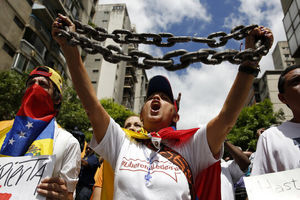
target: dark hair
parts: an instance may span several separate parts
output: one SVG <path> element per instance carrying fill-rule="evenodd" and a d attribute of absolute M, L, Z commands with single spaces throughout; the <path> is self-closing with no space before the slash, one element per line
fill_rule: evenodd
<path fill-rule="evenodd" d="M 285 76 L 287 73 L 295 69 L 300 68 L 300 65 L 292 65 L 294 66 L 290 66 L 285 69 L 281 74 L 279 78 L 278 85 L 278 89 L 279 93 L 284 93 Z"/>

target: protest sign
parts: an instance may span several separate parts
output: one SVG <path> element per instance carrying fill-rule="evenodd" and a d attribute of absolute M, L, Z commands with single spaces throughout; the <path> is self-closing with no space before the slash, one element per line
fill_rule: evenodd
<path fill-rule="evenodd" d="M 18 200 L 22 199 L 27 200 L 32 200 L 36 199 L 40 200 L 44 200 L 46 198 L 37 194 L 37 186 L 43 178 L 51 176 L 54 168 L 55 156 L 38 156 L 32 157 L 28 156 L 16 157 L 0 157 L 0 200 Z"/>
<path fill-rule="evenodd" d="M 291 170 L 267 174 L 255 176 L 245 177 L 244 180 L 249 200 L 268 200 L 266 199 L 279 200 L 287 199 L 290 200 L 300 200 L 300 168 Z"/>

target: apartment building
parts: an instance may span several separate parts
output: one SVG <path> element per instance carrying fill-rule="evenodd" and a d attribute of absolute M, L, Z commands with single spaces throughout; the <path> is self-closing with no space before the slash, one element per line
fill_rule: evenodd
<path fill-rule="evenodd" d="M 144 69 L 138 69 L 130 64 L 122 61 L 118 63 L 111 63 L 104 60 L 102 54 L 96 54 L 92 55 L 87 55 L 85 61 L 85 65 L 92 83 L 97 94 L 98 99 L 109 98 L 113 99 L 117 103 L 121 104 L 133 111 L 139 113 L 140 109 L 144 102 L 146 89 L 148 81 L 147 76 Z M 94 23 L 96 26 L 104 28 L 110 33 L 117 29 L 124 29 L 136 33 L 135 26 L 131 24 L 127 9 L 125 4 L 105 4 L 103 5 L 99 4 L 96 8 Z M 126 55 L 132 50 L 139 48 L 137 44 L 116 44 L 112 39 L 108 39 L 102 42 L 102 46 L 114 45 L 119 47 Z"/>
<path fill-rule="evenodd" d="M 22 1 L 14 0 L 2 0 L 0 3 L 0 18 L 2 22 L 0 29 L 0 70 L 9 69 L 14 69 L 22 73 L 29 73 L 35 66 L 44 65 L 52 67 L 60 72 L 63 77 L 67 80 L 69 79 L 68 71 L 64 57 L 57 43 L 51 38 L 51 26 L 58 13 L 61 13 L 70 17 L 72 20 L 77 19 L 84 23 L 88 23 L 92 20 L 95 13 L 95 8 L 98 0 L 29 0 Z"/>

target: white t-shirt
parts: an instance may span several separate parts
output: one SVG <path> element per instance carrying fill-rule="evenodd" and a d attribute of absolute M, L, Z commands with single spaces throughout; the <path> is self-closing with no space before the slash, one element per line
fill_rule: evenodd
<path fill-rule="evenodd" d="M 300 123 L 284 122 L 280 126 L 276 127 L 272 127 L 263 132 L 258 141 L 257 146 L 255 157 L 253 162 L 253 166 L 252 170 L 251 175 L 257 175 L 274 172 L 283 171 L 300 167 Z"/>
<path fill-rule="evenodd" d="M 81 163 L 81 155 L 80 146 L 76 138 L 70 133 L 63 129 L 58 127 L 57 123 L 55 122 L 54 144 L 53 151 L 53 155 L 56 155 L 56 160 L 52 177 L 61 177 L 66 181 L 68 190 L 70 192 L 74 192 L 76 188 L 76 185 L 78 181 L 78 176 L 80 171 Z"/>
<path fill-rule="evenodd" d="M 174 164 L 164 157 L 132 139 L 129 139 L 119 125 L 111 119 L 106 134 L 99 145 L 93 136 L 90 146 L 106 160 L 110 163 L 115 172 L 114 189 L 114 199 L 164 199 L 177 200 L 191 199 L 188 183 L 186 178 L 182 171 Z M 189 164 L 193 174 L 194 179 L 197 174 L 217 161 L 213 156 L 208 145 L 206 135 L 206 127 L 202 127 L 197 132 L 186 144 L 179 148 L 172 148 L 182 155 Z M 150 183 L 147 187 L 145 177 L 148 172 L 149 163 L 146 159 L 150 157 L 153 161 L 151 167 L 150 174 L 152 178 Z"/>
<path fill-rule="evenodd" d="M 221 162 L 221 194 L 222 200 L 234 200 L 235 198 L 234 184 L 245 174 L 243 172 L 238 165 L 234 160 L 231 160 L 226 162 Z"/>

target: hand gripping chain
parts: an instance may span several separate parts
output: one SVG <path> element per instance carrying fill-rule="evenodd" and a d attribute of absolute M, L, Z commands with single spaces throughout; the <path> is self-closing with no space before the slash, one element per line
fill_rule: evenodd
<path fill-rule="evenodd" d="M 216 65 L 224 61 L 228 61 L 233 64 L 240 64 L 244 61 L 258 61 L 263 56 L 267 54 L 269 49 L 269 44 L 264 41 L 260 40 L 256 43 L 256 49 L 246 49 L 242 51 L 231 49 L 218 52 L 212 49 L 200 49 L 197 51 L 189 52 L 183 49 L 167 52 L 163 57 L 154 57 L 147 53 L 137 50 L 132 50 L 127 54 L 123 53 L 120 47 L 116 45 L 109 45 L 105 47 L 100 44 L 108 38 L 119 44 L 143 44 L 154 45 L 158 47 L 171 47 L 178 43 L 194 42 L 207 44 L 209 47 L 214 48 L 220 47 L 226 45 L 227 41 L 231 39 L 240 40 L 245 38 L 253 28 L 259 27 L 255 25 L 244 26 L 242 25 L 234 27 L 229 34 L 222 32 L 218 32 L 212 33 L 206 37 L 175 36 L 170 33 L 160 33 L 156 34 L 152 33 L 136 33 L 122 29 L 115 29 L 112 33 L 108 33 L 104 28 L 98 27 L 94 28 L 88 25 L 84 25 L 78 21 L 74 21 L 76 28 L 76 32 L 72 32 L 68 30 L 68 27 L 64 27 L 59 34 L 60 37 L 65 37 L 71 45 L 78 45 L 89 54 L 95 54 L 100 53 L 107 62 L 114 63 L 118 63 L 121 61 L 126 61 L 138 68 L 149 69 L 155 66 L 161 66 L 170 71 L 179 70 L 188 67 L 191 63 L 201 62 L 205 64 Z M 175 65 L 174 58 L 178 57 L 180 62 Z"/>

